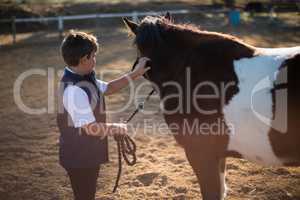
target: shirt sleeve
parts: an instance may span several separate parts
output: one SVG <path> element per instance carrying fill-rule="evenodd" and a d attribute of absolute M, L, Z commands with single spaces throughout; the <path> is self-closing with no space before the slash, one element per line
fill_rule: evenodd
<path fill-rule="evenodd" d="M 105 93 L 106 89 L 107 91 L 108 83 L 107 82 L 97 79 L 97 85 L 99 89 L 102 93 Z"/>
<path fill-rule="evenodd" d="M 71 85 L 73 86 L 69 86 L 64 90 L 63 99 L 63 103 L 64 107 L 70 116 L 73 122 L 75 128 L 78 128 L 88 124 L 96 121 L 92 110 L 89 101 L 87 94 L 79 87 L 75 86 Z"/>

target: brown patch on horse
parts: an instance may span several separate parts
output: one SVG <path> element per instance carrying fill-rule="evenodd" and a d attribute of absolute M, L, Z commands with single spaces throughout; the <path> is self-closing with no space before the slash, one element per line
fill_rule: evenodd
<path fill-rule="evenodd" d="M 240 39 L 230 35 L 200 30 L 200 28 L 190 24 L 174 24 L 173 22 L 162 17 L 145 17 L 137 29 L 135 43 L 141 56 L 145 56 L 150 57 L 153 63 L 153 71 L 161 72 L 155 76 L 152 76 L 153 82 L 162 82 L 162 79 L 176 78 L 175 76 L 182 71 L 184 71 L 184 68 L 195 62 L 196 61 L 191 59 L 205 59 L 205 63 L 199 64 L 198 69 L 204 64 L 208 65 L 210 61 L 219 66 L 218 70 L 225 71 L 228 67 L 233 68 L 233 60 L 237 60 L 241 58 L 255 56 L 257 53 L 254 47 L 242 42 Z M 168 74 L 168 77 L 163 77 L 163 74 Z M 195 58 L 192 56 L 198 54 Z M 151 72 L 149 72 L 150 76 L 151 77 Z M 208 55 L 208 58 L 204 57 Z"/>

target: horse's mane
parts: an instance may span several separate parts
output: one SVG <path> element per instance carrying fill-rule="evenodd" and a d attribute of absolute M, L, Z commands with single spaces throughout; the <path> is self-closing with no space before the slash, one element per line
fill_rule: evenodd
<path fill-rule="evenodd" d="M 169 20 L 163 17 L 154 16 L 146 16 L 141 22 L 139 29 L 139 33 L 136 38 L 135 43 L 141 47 L 142 45 L 147 46 L 152 48 L 159 47 L 164 47 L 167 43 L 172 45 L 176 45 L 188 47 L 194 47 L 198 45 L 203 44 L 221 42 L 232 43 L 232 45 L 241 46 L 248 48 L 253 50 L 255 48 L 245 43 L 238 38 L 229 34 L 225 34 L 221 33 L 202 30 L 196 25 L 187 23 L 183 24 L 176 24 L 171 20 Z"/>

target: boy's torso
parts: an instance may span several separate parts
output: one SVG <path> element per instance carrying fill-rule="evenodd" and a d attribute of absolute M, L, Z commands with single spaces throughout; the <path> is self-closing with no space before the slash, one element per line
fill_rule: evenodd
<path fill-rule="evenodd" d="M 60 133 L 60 162 L 62 166 L 66 168 L 69 167 L 79 168 L 88 167 L 94 167 L 100 164 L 108 161 L 108 145 L 107 138 L 101 140 L 100 138 L 86 135 L 83 129 L 74 124 L 72 117 L 75 118 L 65 109 L 64 98 L 65 91 L 69 87 L 77 87 L 77 90 L 73 90 L 73 94 L 67 99 L 74 101 L 77 97 L 76 91 L 79 93 L 87 95 L 92 112 L 95 121 L 105 123 L 106 121 L 104 96 L 99 89 L 94 74 L 83 76 L 74 73 L 65 68 L 65 72 L 62 78 L 59 93 L 57 121 Z"/>

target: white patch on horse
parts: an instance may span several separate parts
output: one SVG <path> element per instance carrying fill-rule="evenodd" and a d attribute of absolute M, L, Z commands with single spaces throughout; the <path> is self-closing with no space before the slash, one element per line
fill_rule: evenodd
<path fill-rule="evenodd" d="M 291 53 L 300 49 L 291 48 L 293 49 L 258 49 L 265 54 L 251 58 L 245 58 L 234 61 L 234 69 L 239 81 L 239 85 L 238 86 L 240 90 L 224 108 L 224 115 L 226 122 L 233 126 L 234 130 L 230 136 L 229 143 L 226 149 L 236 151 L 242 155 L 246 159 L 264 165 L 282 165 L 283 163 L 280 159 L 276 157 L 272 149 L 268 134 L 270 130 L 270 126 L 258 116 L 258 114 L 271 121 L 273 116 L 272 107 L 273 104 L 271 91 L 277 73 L 279 68 L 285 59 L 288 58 Z M 269 83 L 267 88 L 261 87 L 260 90 L 253 94 L 253 89 L 256 88 L 258 83 L 262 82 L 265 78 Z"/>

